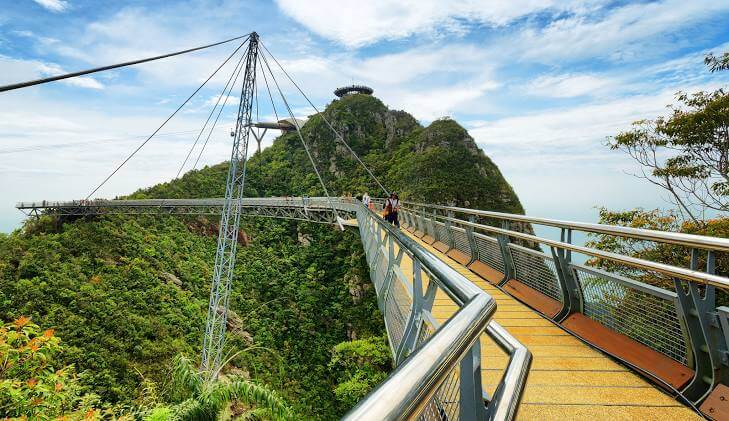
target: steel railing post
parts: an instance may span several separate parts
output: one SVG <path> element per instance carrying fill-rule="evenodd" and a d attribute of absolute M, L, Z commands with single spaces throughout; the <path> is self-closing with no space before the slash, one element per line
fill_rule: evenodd
<path fill-rule="evenodd" d="M 502 285 L 506 283 L 509 279 L 513 279 L 516 275 L 515 267 L 513 261 L 510 251 L 509 246 L 509 239 L 508 235 L 502 234 L 498 234 L 497 237 L 498 242 L 501 252 L 504 265 L 504 279 L 498 285 Z M 509 221 L 505 220 L 501 220 L 501 228 L 507 230 L 509 229 Z"/>
<path fill-rule="evenodd" d="M 477 420 L 482 421 L 486 420 L 487 413 L 484 398 L 481 379 L 481 362 L 480 341 L 476 341 L 468 353 L 463 358 L 460 363 L 460 377 L 459 381 L 460 393 L 460 408 L 459 419 L 464 420 Z"/>
<path fill-rule="evenodd" d="M 449 250 L 455 248 L 455 241 L 451 231 L 452 224 L 450 220 L 452 218 L 456 215 L 451 211 L 446 211 L 446 218 L 444 222 L 446 228 L 447 242 L 444 242 L 448 247 Z"/>
<path fill-rule="evenodd" d="M 570 266 L 571 262 L 571 251 L 553 247 L 550 247 L 551 252 L 556 269 L 558 282 L 559 282 L 563 303 L 562 309 L 554 316 L 554 320 L 560 321 L 563 320 L 572 313 L 583 313 L 584 302 L 582 291 L 575 275 Z M 572 240 L 572 230 L 563 228 L 561 231 L 561 241 L 571 244 Z"/>
<path fill-rule="evenodd" d="M 472 226 L 468 225 L 465 228 L 467 238 L 469 243 L 470 255 L 470 260 L 466 266 L 470 265 L 478 259 L 478 251 L 474 234 L 474 230 Z M 474 215 L 469 215 L 467 220 L 471 223 L 475 223 L 476 219 Z"/>
<path fill-rule="evenodd" d="M 715 286 L 705 284 L 703 296 L 696 282 L 686 282 L 674 277 L 675 289 L 678 297 L 677 302 L 677 312 L 689 339 L 690 349 L 687 353 L 690 359 L 689 364 L 694 370 L 694 377 L 682 391 L 683 395 L 694 402 L 700 402 L 708 395 L 716 384 L 721 380 L 725 381 L 729 372 L 727 368 L 727 345 L 721 327 L 719 313 L 716 308 L 716 295 Z M 715 274 L 715 251 L 709 251 L 707 255 L 706 272 L 710 274 Z M 690 268 L 697 271 L 699 267 L 699 250 L 692 247 Z"/>
<path fill-rule="evenodd" d="M 422 319 L 423 297 L 421 268 L 418 260 L 413 258 L 413 270 L 412 295 L 411 312 L 404 330 L 403 338 L 395 355 L 395 365 L 399 365 L 400 362 L 406 358 L 413 349 Z"/>

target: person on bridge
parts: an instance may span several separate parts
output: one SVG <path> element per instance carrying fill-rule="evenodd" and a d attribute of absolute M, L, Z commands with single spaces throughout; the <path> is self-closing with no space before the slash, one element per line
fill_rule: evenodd
<path fill-rule="evenodd" d="M 399 228 L 400 226 L 399 221 L 398 214 L 400 206 L 399 196 L 393 191 L 390 196 L 385 203 L 385 208 L 386 220 L 394 225 Z"/>
<path fill-rule="evenodd" d="M 371 203 L 372 205 L 371 199 L 367 192 L 366 192 L 362 195 L 362 199 L 361 199 L 364 206 L 370 209 L 372 209 Z"/>

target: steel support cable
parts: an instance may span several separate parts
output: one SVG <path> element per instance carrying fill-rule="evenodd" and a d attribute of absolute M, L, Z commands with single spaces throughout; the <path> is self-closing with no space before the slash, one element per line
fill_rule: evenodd
<path fill-rule="evenodd" d="M 280 120 L 272 96 L 271 92 L 262 63 L 259 62 L 264 80 L 271 103 L 275 117 L 277 122 Z"/>
<path fill-rule="evenodd" d="M 256 123 L 260 122 L 259 109 L 258 87 L 258 83 L 254 86 L 255 103 L 256 113 Z M 258 147 L 257 149 L 260 149 L 260 143 L 262 139 L 261 140 L 259 136 L 260 134 L 260 128 L 256 128 L 256 132 L 255 136 Z M 250 126 L 249 130 L 253 130 L 252 126 L 251 128 Z M 257 66 L 255 70 L 254 68 L 254 72 L 257 71 Z M 264 134 L 265 136 L 265 131 Z"/>
<path fill-rule="evenodd" d="M 325 116 L 313 103 L 294 80 L 290 76 L 278 61 L 261 41 L 261 45 L 291 82 L 308 102 L 322 118 L 326 124 L 345 146 L 354 157 L 383 191 L 388 198 L 390 193 L 388 191 L 360 158 L 357 153 L 353 150 L 343 138 L 343 137 L 332 125 Z"/>
<path fill-rule="evenodd" d="M 131 61 L 110 65 L 50 77 L 8 85 L 0 86 L 0 92 L 8 91 L 70 78 L 117 68 L 129 66 L 161 59 L 184 54 L 212 47 L 248 37 L 250 34 L 243 35 L 215 43 L 189 49 L 152 57 Z"/>
<path fill-rule="evenodd" d="M 177 173 L 175 179 L 179 178 L 180 174 L 184 168 L 192 153 L 199 141 L 201 136 L 202 135 L 216 110 L 228 87 L 235 76 L 245 56 L 242 55 L 232 72 L 228 80 L 222 90 L 214 106 L 211 110 L 203 126 L 200 130 L 194 142 Z"/>
<path fill-rule="evenodd" d="M 287 110 L 293 121 L 299 138 L 314 169 L 316 175 L 324 191 L 330 206 L 336 217 L 338 223 L 341 229 L 344 229 L 340 221 L 339 215 L 332 201 L 328 190 L 324 182 L 314 161 L 307 144 L 306 143 L 303 138 L 298 121 L 294 116 L 292 111 L 277 81 L 263 52 L 261 50 L 261 57 L 267 68 Z"/>
<path fill-rule="evenodd" d="M 227 103 L 230 98 L 230 95 L 244 67 L 240 66 L 235 77 L 226 94 L 222 105 L 219 110 L 217 115 L 208 133 L 205 141 L 201 149 L 193 166 L 193 169 L 196 169 L 199 161 L 209 141 L 212 134 Z"/>
<path fill-rule="evenodd" d="M 97 191 L 114 175 L 143 147 L 191 100 L 215 75 L 243 46 L 247 42 L 245 41 L 240 44 L 208 78 L 183 102 L 159 127 L 143 142 L 118 166 L 90 193 L 86 196 L 85 200 L 87 200 Z"/>

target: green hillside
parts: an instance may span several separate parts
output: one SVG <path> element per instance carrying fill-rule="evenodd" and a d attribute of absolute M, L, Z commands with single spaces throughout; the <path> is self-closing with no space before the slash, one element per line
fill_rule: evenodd
<path fill-rule="evenodd" d="M 62 364 L 74 364 L 84 391 L 98 394 L 101 406 L 116 406 L 117 411 L 173 400 L 170 384 L 171 360 L 180 353 L 196 359 L 200 350 L 217 234 L 217 217 L 131 217 L 104 217 L 57 221 L 49 217 L 28 221 L 21 229 L 9 235 L 0 234 L 0 320 L 8 322 L 26 315 L 43 328 L 53 328 L 66 348 L 57 358 Z M 277 390 L 301 418 L 334 419 L 344 413 L 355 399 L 383 377 L 388 365 L 382 358 L 384 328 L 371 285 L 358 233 L 321 225 L 280 220 L 252 219 L 241 223 L 250 243 L 239 248 L 227 343 L 230 351 L 247 350 L 234 358 L 225 372 L 250 378 Z M 424 128 L 406 112 L 389 110 L 375 97 L 356 95 L 332 102 L 324 113 L 386 186 L 399 192 L 402 198 L 435 203 L 451 203 L 492 210 L 523 212 L 517 197 L 494 165 L 462 127 L 452 120 L 439 120 Z M 274 144 L 249 160 L 247 196 L 323 195 L 296 133 L 289 133 L 275 140 Z M 314 116 L 302 129 L 332 195 L 378 193 L 374 184 L 318 116 Z M 141 198 L 223 197 L 227 162 L 185 174 L 182 178 L 135 192 L 128 197 Z M 150 397 L 149 383 L 156 384 L 156 397 Z M 347 341 L 367 338 L 352 345 Z"/>

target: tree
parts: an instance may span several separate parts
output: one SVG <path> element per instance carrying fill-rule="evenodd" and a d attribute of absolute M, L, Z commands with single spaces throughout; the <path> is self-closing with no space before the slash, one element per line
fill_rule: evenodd
<path fill-rule="evenodd" d="M 707 66 L 709 66 L 711 72 L 725 70 L 729 69 L 729 52 L 725 52 L 721 57 L 715 57 L 712 52 L 706 56 L 704 61 Z"/>
<path fill-rule="evenodd" d="M 250 419 L 292 419 L 292 413 L 281 397 L 267 387 L 236 376 L 220 376 L 208 381 L 208 376 L 196 369 L 188 358 L 178 354 L 174 361 L 172 375 L 172 400 L 177 403 L 170 405 L 160 405 L 148 411 L 144 418 L 148 420 L 198 420 L 203 421 L 220 419 L 224 412 L 230 410 L 232 404 L 243 404 L 242 410 L 236 410 L 235 416 L 243 416 Z"/>
<path fill-rule="evenodd" d="M 72 419 L 95 419 L 103 414 L 92 407 L 95 400 L 94 396 L 83 394 L 80 386 L 77 382 L 73 365 L 60 368 L 55 367 L 55 357 L 63 351 L 59 338 L 55 336 L 52 329 L 42 331 L 39 326 L 31 322 L 30 318 L 23 316 L 0 327 L 0 417 L 18 417 L 45 420 L 63 416 Z"/>
<path fill-rule="evenodd" d="M 386 336 L 376 336 L 358 340 L 343 342 L 335 346 L 329 366 L 337 375 L 339 380 L 335 390 L 335 395 L 345 408 L 351 408 L 365 396 L 378 384 L 386 378 L 392 364 L 391 356 Z"/>
<path fill-rule="evenodd" d="M 678 104 L 670 106 L 671 114 L 667 117 L 659 117 L 654 120 L 641 120 L 634 123 L 631 130 L 619 134 L 608 141 L 610 147 L 627 153 L 642 166 L 640 177 L 644 178 L 669 192 L 672 201 L 685 219 L 701 224 L 707 211 L 725 212 L 729 210 L 729 94 L 723 88 L 713 92 L 698 92 L 690 95 L 682 92 L 677 93 Z M 726 69 L 729 65 L 729 53 L 718 59 L 712 55 L 705 58 L 712 71 Z"/>

